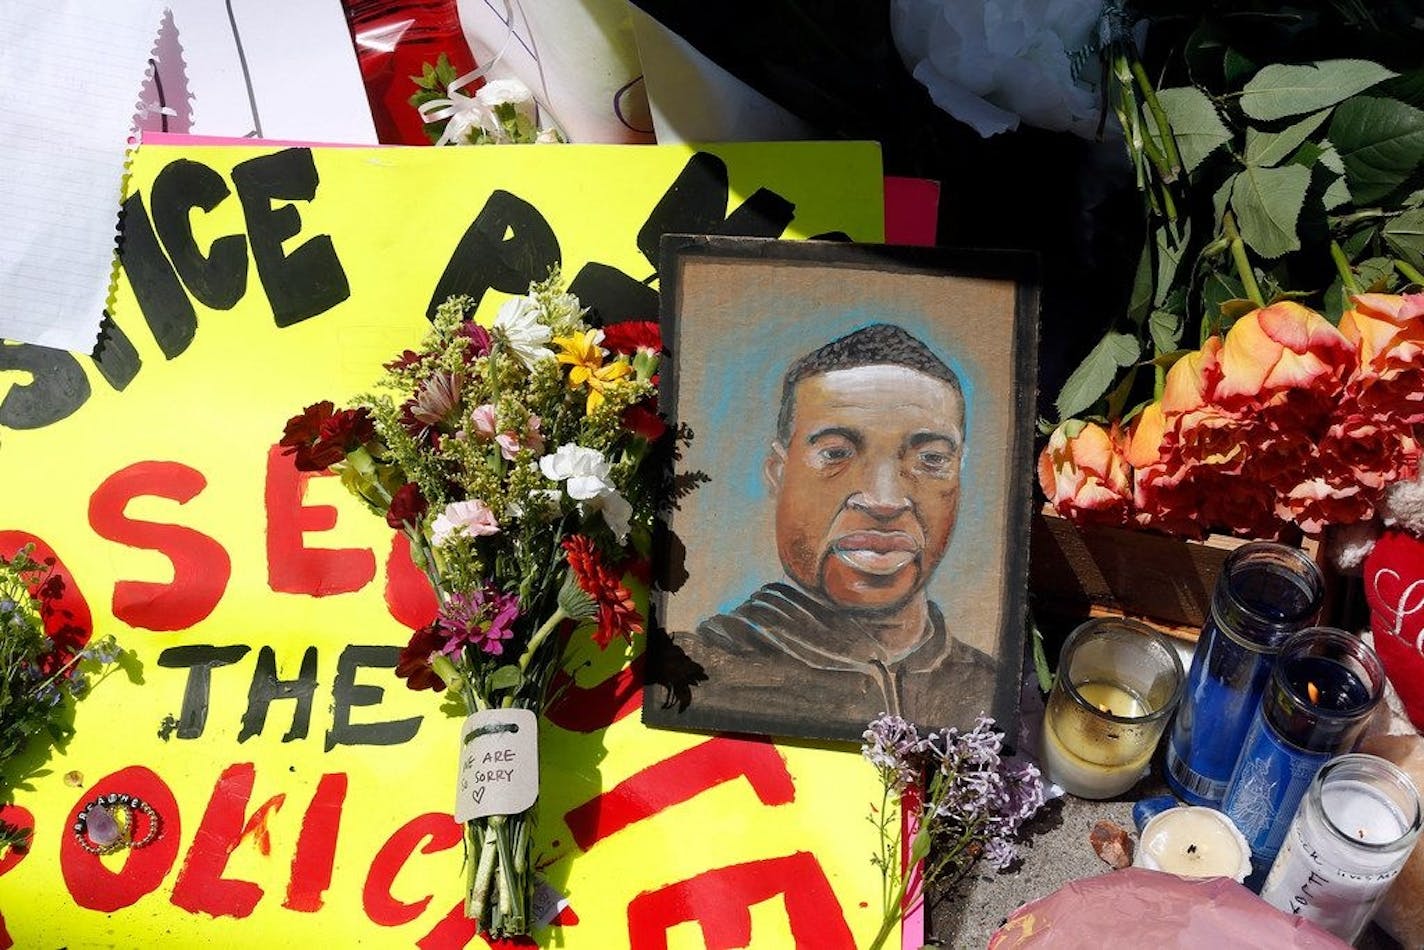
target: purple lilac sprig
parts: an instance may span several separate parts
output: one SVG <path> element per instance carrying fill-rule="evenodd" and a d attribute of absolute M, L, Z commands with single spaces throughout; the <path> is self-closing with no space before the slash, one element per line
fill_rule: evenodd
<path fill-rule="evenodd" d="M 880 772 L 884 794 L 880 811 L 871 818 L 880 830 L 880 850 L 872 860 L 882 871 L 884 920 L 871 949 L 883 947 L 898 922 L 907 893 L 916 900 L 926 885 L 943 880 L 957 880 L 981 858 L 1000 871 L 1013 864 L 1020 856 L 1015 840 L 1024 824 L 1045 802 L 1045 791 L 1038 769 L 1031 762 L 1004 758 L 1002 737 L 991 718 L 980 716 L 971 730 L 941 729 L 921 736 L 914 725 L 897 716 L 883 715 L 872 722 L 864 733 L 863 754 Z M 909 867 L 925 861 L 923 876 L 909 880 L 900 871 L 900 833 L 890 812 L 908 794 L 920 798 L 919 821 L 909 847 Z"/>

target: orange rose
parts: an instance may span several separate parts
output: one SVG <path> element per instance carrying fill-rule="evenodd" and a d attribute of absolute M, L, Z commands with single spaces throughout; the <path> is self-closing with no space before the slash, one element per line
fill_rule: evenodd
<path fill-rule="evenodd" d="M 1216 386 L 1222 375 L 1220 356 L 1223 341 L 1217 336 L 1212 336 L 1205 341 L 1201 350 L 1190 352 L 1175 362 L 1167 374 L 1162 400 L 1162 409 L 1165 414 L 1175 416 L 1202 409 L 1210 403 Z"/>
<path fill-rule="evenodd" d="M 1115 427 L 1112 433 L 1096 424 L 1074 419 L 1060 424 L 1054 431 L 1039 458 L 1038 474 L 1041 490 L 1059 513 L 1079 523 L 1106 523 L 1119 524 L 1125 522 L 1131 494 L 1130 474 Z"/>
<path fill-rule="evenodd" d="M 1342 316 L 1340 327 L 1341 334 L 1358 349 L 1358 369 L 1347 381 L 1347 394 L 1363 410 L 1383 413 L 1399 425 L 1412 425 L 1424 421 L 1424 293 L 1412 295 L 1361 294 L 1352 298 L 1353 307 Z"/>
<path fill-rule="evenodd" d="M 1221 377 L 1214 390 L 1214 401 L 1224 408 L 1247 411 L 1267 406 L 1274 395 L 1290 390 L 1305 390 L 1326 406 L 1338 396 L 1345 378 L 1356 366 L 1355 346 L 1322 316 L 1290 300 L 1252 311 L 1238 320 L 1227 333 L 1221 352 Z"/>
<path fill-rule="evenodd" d="M 1177 361 L 1168 372 L 1161 402 L 1164 427 L 1162 450 L 1164 456 L 1177 458 L 1182 462 L 1201 463 L 1237 471 L 1242 463 L 1244 450 L 1251 433 L 1252 418 L 1236 409 L 1224 407 L 1216 401 L 1215 393 L 1222 376 L 1220 357 L 1222 342 L 1220 337 L 1209 337 L 1200 351 L 1193 351 Z"/>

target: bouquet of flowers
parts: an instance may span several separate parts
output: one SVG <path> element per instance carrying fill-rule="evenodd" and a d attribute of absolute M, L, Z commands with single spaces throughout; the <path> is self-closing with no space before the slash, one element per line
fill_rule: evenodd
<path fill-rule="evenodd" d="M 531 90 L 519 79 L 484 80 L 472 96 L 461 91 L 481 79 L 485 70 L 480 69 L 458 77 L 446 54 L 441 53 L 436 64 L 423 63 L 422 75 L 409 77 L 418 89 L 407 101 L 418 111 L 429 139 L 434 145 L 529 144 L 550 144 L 564 141 L 557 130 L 541 128 L 538 104 Z"/>
<path fill-rule="evenodd" d="M 586 636 L 601 647 L 644 631 L 644 621 L 624 580 L 630 572 L 645 579 L 656 483 L 650 450 L 665 428 L 653 407 L 661 344 L 656 324 L 637 322 L 595 328 L 555 274 L 503 305 L 489 329 L 472 322 L 473 300 L 456 296 L 440 306 L 423 344 L 388 363 L 377 391 L 338 411 L 330 402 L 317 403 L 289 421 L 281 441 L 299 469 L 337 471 L 345 487 L 409 539 L 413 557 L 433 585 L 440 606 L 434 621 L 415 631 L 396 669 L 412 689 L 452 690 L 469 716 L 462 730 L 461 775 L 455 816 L 465 823 L 469 884 L 466 911 L 494 938 L 529 933 L 532 885 L 531 835 L 537 784 L 536 721 L 569 645 Z"/>
<path fill-rule="evenodd" d="M 882 926 L 870 946 L 872 950 L 884 947 L 901 918 L 903 904 L 918 899 L 930 883 L 950 884 L 962 877 L 982 857 L 1000 871 L 1012 865 L 1020 856 L 1014 841 L 1024 825 L 1045 803 L 1045 789 L 1036 766 L 1026 761 L 1011 763 L 1001 758 L 1002 738 L 991 719 L 981 716 L 967 733 L 945 728 L 921 737 L 916 727 L 899 716 L 883 715 L 870 723 L 863 736 L 862 755 L 879 771 L 884 799 L 870 817 L 879 830 L 880 850 L 871 860 L 882 870 Z M 901 826 L 894 821 L 904 803 L 903 813 L 917 821 L 903 867 L 914 868 L 925 861 L 923 873 L 907 875 L 901 871 Z"/>
<path fill-rule="evenodd" d="M 116 661 L 121 651 L 112 637 L 86 643 L 89 632 L 74 623 L 73 615 L 61 604 L 65 588 L 64 579 L 54 572 L 55 559 L 34 560 L 32 544 L 24 546 L 11 557 L 0 556 L 0 766 L 6 766 L 40 734 L 61 743 L 74 732 L 66 712 L 67 701 L 81 698 L 89 691 L 88 659 L 105 666 Z M 27 844 L 28 834 L 0 821 L 0 851 Z M 0 793 L 14 786 L 17 777 L 7 774 L 0 776 Z"/>
<path fill-rule="evenodd" d="M 1359 294 L 1336 326 L 1314 311 L 1287 299 L 1246 313 L 1222 336 L 1210 336 L 1202 347 L 1178 357 L 1166 375 L 1161 396 L 1143 406 L 1128 425 L 1073 420 L 1056 428 L 1039 458 L 1039 485 L 1058 511 L 1080 523 L 1135 524 L 1191 537 L 1222 528 L 1258 538 L 1274 538 L 1292 527 L 1317 535 L 1328 525 L 1346 525 L 1371 520 L 1388 486 L 1417 476 L 1424 414 L 1424 295 Z"/>
<path fill-rule="evenodd" d="M 1419 459 L 1420 304 L 1410 291 L 1424 285 L 1424 101 L 1415 72 L 1424 25 L 1409 4 L 1336 2 L 1183 4 L 1169 0 L 1107 4 L 1101 53 L 1141 198 L 1145 237 L 1134 283 L 1108 331 L 1064 384 L 1055 402 L 1060 419 L 1040 460 L 1040 485 L 1060 512 L 1079 521 L 1127 522 L 1193 536 L 1216 530 L 1263 538 L 1369 519 L 1385 485 L 1413 475 Z M 1141 55 L 1128 27 L 1139 20 L 1148 26 Z"/>

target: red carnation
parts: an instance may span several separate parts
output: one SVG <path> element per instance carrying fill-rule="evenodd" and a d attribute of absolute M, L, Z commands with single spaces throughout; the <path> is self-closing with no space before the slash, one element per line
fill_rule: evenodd
<path fill-rule="evenodd" d="M 353 451 L 374 440 L 376 435 L 373 418 L 365 407 L 336 411 L 320 425 L 320 442 L 333 444 L 339 448 L 343 453 Z"/>
<path fill-rule="evenodd" d="M 622 422 L 629 429 L 651 442 L 657 441 L 667 431 L 667 425 L 660 415 L 645 402 L 630 406 L 622 413 Z"/>
<path fill-rule="evenodd" d="M 302 413 L 288 420 L 278 444 L 284 448 L 283 454 L 294 456 L 295 467 L 301 471 L 322 471 L 332 463 L 324 458 L 319 460 L 314 458 L 314 447 L 320 437 L 321 425 L 334 413 L 334 404 L 329 401 L 322 401 L 306 407 Z"/>
<path fill-rule="evenodd" d="M 469 346 L 466 352 L 467 361 L 486 355 L 492 350 L 492 339 L 488 331 L 478 324 L 468 321 L 461 325 L 457 333 L 469 341 Z"/>
<path fill-rule="evenodd" d="M 604 336 L 602 342 L 603 346 L 615 353 L 633 355 L 641 350 L 659 354 L 662 349 L 662 340 L 658 323 L 651 321 L 625 321 L 608 325 L 603 327 Z"/>
<path fill-rule="evenodd" d="M 434 671 L 430 661 L 432 656 L 444 647 L 448 636 L 434 624 L 416 630 L 407 646 L 400 652 L 395 670 L 397 676 L 407 680 L 408 689 L 417 690 L 431 689 L 441 693 L 446 687 L 445 681 Z"/>
<path fill-rule="evenodd" d="M 395 359 L 383 364 L 383 368 L 389 371 L 403 370 L 419 366 L 424 361 L 425 356 L 410 349 L 406 349 Z"/>
<path fill-rule="evenodd" d="M 401 529 L 407 524 L 416 527 L 428 508 L 428 503 L 417 484 L 412 482 L 402 486 L 394 493 L 386 515 L 387 522 L 392 528 Z"/>
<path fill-rule="evenodd" d="M 621 583 L 621 575 L 608 567 L 603 561 L 592 541 L 580 534 L 564 539 L 563 545 L 576 581 L 581 589 L 595 601 L 598 607 L 597 628 L 592 638 L 602 648 L 606 648 L 615 637 L 622 636 L 631 643 L 633 635 L 644 631 L 643 618 L 636 609 L 631 593 Z"/>

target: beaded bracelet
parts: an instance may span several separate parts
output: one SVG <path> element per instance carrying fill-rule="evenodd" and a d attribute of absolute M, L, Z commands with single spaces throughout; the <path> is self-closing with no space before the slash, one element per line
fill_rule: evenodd
<path fill-rule="evenodd" d="M 153 807 L 138 797 L 120 793 L 113 793 L 100 796 L 85 805 L 73 827 L 74 836 L 80 847 L 91 854 L 102 855 L 115 853 L 126 848 L 140 848 L 150 844 L 158 835 L 160 819 Z M 103 810 L 114 829 L 103 828 L 103 818 L 92 823 L 100 825 L 97 839 L 92 836 L 91 816 L 95 809 Z M 143 837 L 137 841 L 133 839 L 135 816 L 140 812 L 147 817 L 147 828 Z"/>

